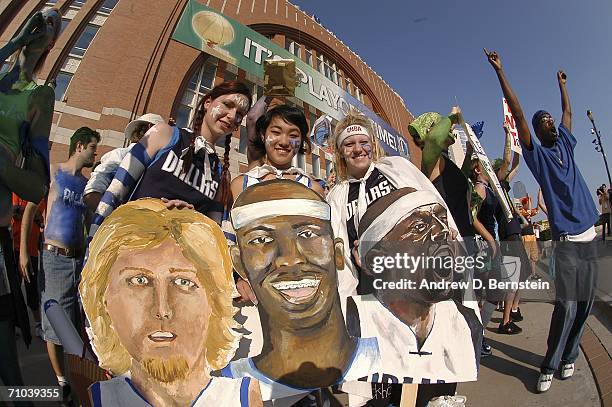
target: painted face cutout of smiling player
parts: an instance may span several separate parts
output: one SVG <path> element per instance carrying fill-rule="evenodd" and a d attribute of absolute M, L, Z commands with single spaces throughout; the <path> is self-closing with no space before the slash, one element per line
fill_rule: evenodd
<path fill-rule="evenodd" d="M 251 193 L 254 204 L 234 208 L 231 215 L 237 231 L 239 247 L 232 248 L 234 266 L 249 280 L 258 299 L 263 316 L 274 321 L 274 325 L 291 330 L 300 330 L 317 324 L 329 316 L 331 308 L 338 302 L 336 264 L 340 243 L 334 240 L 329 220 L 324 218 L 329 208 L 315 193 L 296 183 L 289 181 L 282 182 L 275 188 L 263 188 Z M 305 199 L 282 199 L 259 201 L 278 195 L 293 193 L 308 195 Z M 275 215 L 291 212 L 295 215 Z M 269 211 L 269 216 L 263 216 Z"/>

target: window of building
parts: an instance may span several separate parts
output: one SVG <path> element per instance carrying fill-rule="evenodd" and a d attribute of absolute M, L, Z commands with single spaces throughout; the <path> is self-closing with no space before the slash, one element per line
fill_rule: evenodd
<path fill-rule="evenodd" d="M 82 7 L 86 2 L 86 0 L 73 0 L 73 1 L 70 5 L 70 7 L 78 9 L 82 8 Z"/>
<path fill-rule="evenodd" d="M 330 175 L 333 169 L 333 162 L 330 160 L 325 159 L 326 167 L 326 177 L 327 179 Z"/>
<path fill-rule="evenodd" d="M 353 95 L 353 89 L 351 80 L 347 78 L 346 81 L 346 90 L 349 94 Z"/>
<path fill-rule="evenodd" d="M 304 48 L 305 52 L 305 61 L 308 65 L 313 66 L 313 57 L 312 50 L 305 46 Z"/>
<path fill-rule="evenodd" d="M 320 160 L 318 155 L 314 154 L 312 154 L 312 172 L 314 177 L 316 178 L 320 178 Z"/>
<path fill-rule="evenodd" d="M 325 74 L 324 65 L 324 60 L 322 55 L 320 53 L 317 57 L 317 65 L 316 67 L 319 72 L 324 75 Z"/>
<path fill-rule="evenodd" d="M 73 76 L 72 74 L 64 72 L 60 72 L 55 79 L 56 86 L 55 87 L 55 101 L 63 101 L 66 91 L 71 80 Z"/>
<path fill-rule="evenodd" d="M 94 38 L 100 27 L 92 24 L 88 24 L 77 40 L 70 52 L 70 54 L 78 56 L 83 57 L 86 51 L 90 45 Z"/>
<path fill-rule="evenodd" d="M 96 10 L 77 39 L 63 63 L 61 68 L 55 79 L 57 84 L 56 91 L 56 100 L 63 101 L 65 98 L 66 91 L 81 61 L 87 50 L 91 45 L 99 29 L 104 23 L 109 14 L 118 2 L 118 0 L 105 0 Z M 61 26 L 61 33 L 65 29 L 80 8 L 86 3 L 86 0 L 74 0 L 70 3 L 70 7 L 62 17 Z M 56 1 L 46 3 L 56 3 Z"/>
<path fill-rule="evenodd" d="M 118 2 L 118 0 L 105 0 L 99 10 L 101 13 L 110 14 Z"/>
<path fill-rule="evenodd" d="M 297 156 L 297 167 L 305 171 L 306 169 L 306 162 L 305 155 L 301 153 L 298 153 Z"/>
<path fill-rule="evenodd" d="M 230 70 L 226 70 L 224 73 L 224 81 L 233 81 L 237 79 L 237 74 L 229 71 Z"/>
<path fill-rule="evenodd" d="M 248 144 L 248 139 L 247 130 L 245 126 L 241 126 L 240 128 L 240 132 L 239 147 L 238 149 L 239 153 L 244 154 L 248 153 L 247 152 Z"/>
<path fill-rule="evenodd" d="M 62 18 L 61 23 L 60 34 L 62 33 L 70 22 L 72 20 Z"/>
<path fill-rule="evenodd" d="M 202 65 L 192 76 L 188 82 L 185 90 L 180 100 L 180 104 L 175 114 L 177 126 L 182 127 L 188 127 L 199 99 L 212 88 L 217 67 L 218 61 L 216 57 L 209 56 L 205 60 Z"/>
<path fill-rule="evenodd" d="M 301 45 L 295 42 L 289 38 L 285 36 L 285 49 L 287 50 L 294 55 L 301 59 Z"/>

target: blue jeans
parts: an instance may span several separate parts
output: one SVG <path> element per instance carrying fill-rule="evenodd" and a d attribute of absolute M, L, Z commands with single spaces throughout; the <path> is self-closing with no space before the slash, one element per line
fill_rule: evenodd
<path fill-rule="evenodd" d="M 60 345 L 61 343 L 49 321 L 44 310 L 44 306 L 47 301 L 53 299 L 57 301 L 63 308 L 67 316 L 72 322 L 78 332 L 80 325 L 80 311 L 78 301 L 78 285 L 83 264 L 83 258 L 71 258 L 44 249 L 41 254 L 42 256 L 42 270 L 39 270 L 39 285 L 41 292 L 41 313 L 43 336 L 45 341 Z"/>
<path fill-rule="evenodd" d="M 597 280 L 598 263 L 596 247 L 595 243 L 567 242 L 556 242 L 555 255 L 555 275 L 556 296 L 554 309 L 552 315 L 547 343 L 548 348 L 541 367 L 541 373 L 550 374 L 557 370 L 560 364 L 574 363 L 578 356 L 580 341 L 584 331 L 585 325 L 593 304 L 595 293 L 595 284 Z"/>

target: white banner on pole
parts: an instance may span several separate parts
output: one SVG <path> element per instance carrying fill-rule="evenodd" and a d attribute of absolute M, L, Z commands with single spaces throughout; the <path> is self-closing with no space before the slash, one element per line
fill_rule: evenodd
<path fill-rule="evenodd" d="M 460 168 L 462 167 L 465 157 L 465 151 L 462 145 L 461 139 L 464 133 L 463 129 L 456 127 L 453 129 L 453 133 L 455 136 L 455 142 L 449 147 L 448 152 L 449 158 Z"/>
<path fill-rule="evenodd" d="M 465 123 L 461 118 L 461 125 L 468 136 L 468 140 L 472 146 L 475 154 L 477 155 L 479 162 L 486 175 L 489 180 L 489 184 L 502 206 L 502 208 L 507 219 L 509 222 L 513 217 L 510 208 L 511 203 L 507 200 L 506 196 L 489 160 L 480 142 L 469 124 Z"/>
<path fill-rule="evenodd" d="M 511 111 L 507 102 L 505 98 L 503 98 L 504 121 L 508 128 L 512 137 L 511 138 L 511 150 L 517 153 L 522 155 L 522 149 L 520 145 L 517 127 Z"/>

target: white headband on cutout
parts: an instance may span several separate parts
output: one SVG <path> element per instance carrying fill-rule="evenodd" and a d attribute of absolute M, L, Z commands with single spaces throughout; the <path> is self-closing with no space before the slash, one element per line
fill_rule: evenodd
<path fill-rule="evenodd" d="M 436 204 L 440 204 L 446 208 L 444 202 L 433 193 L 429 191 L 422 190 L 413 192 L 405 195 L 399 198 L 378 215 L 360 237 L 358 251 L 360 256 L 364 256 L 398 224 L 410 215 L 412 211 L 420 207 Z"/>
<path fill-rule="evenodd" d="M 234 229 L 237 230 L 251 223 L 264 218 L 276 216 L 304 216 L 327 220 L 331 220 L 331 210 L 330 205 L 325 202 L 309 199 L 280 199 L 276 200 L 260 201 L 231 209 L 231 219 Z"/>
<path fill-rule="evenodd" d="M 339 149 L 342 145 L 343 141 L 347 138 L 351 136 L 358 135 L 364 135 L 370 137 L 370 135 L 366 128 L 360 125 L 350 125 L 341 132 L 336 141 L 336 145 Z"/>

